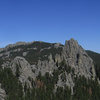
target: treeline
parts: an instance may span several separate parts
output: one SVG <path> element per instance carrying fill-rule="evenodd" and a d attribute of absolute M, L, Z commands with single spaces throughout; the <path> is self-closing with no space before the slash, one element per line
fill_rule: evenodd
<path fill-rule="evenodd" d="M 45 76 L 41 76 L 41 74 L 40 72 L 35 82 L 34 81 L 34 85 L 32 89 L 27 88 L 27 86 L 26 84 L 23 88 L 22 85 L 23 84 L 21 84 L 16 76 L 14 76 L 10 68 L 6 68 L 4 69 L 0 69 L 0 83 L 2 84 L 2 88 L 5 90 L 7 95 L 6 100 L 100 100 L 100 86 L 96 80 L 95 81 L 91 80 L 88 80 L 83 77 L 79 77 L 75 79 L 74 93 L 75 94 L 71 95 L 71 89 L 69 87 L 65 86 L 65 88 L 59 87 L 55 88 L 55 84 L 57 83 L 58 77 L 58 73 L 56 70 L 53 74 L 53 76 L 48 73 L 45 74 Z"/>
<path fill-rule="evenodd" d="M 74 94 L 72 96 L 71 93 L 71 89 L 69 87 L 65 86 L 65 88 L 59 87 L 55 88 L 57 89 L 55 90 L 54 91 L 55 85 L 58 79 L 57 78 L 58 73 L 57 72 L 53 73 L 55 75 L 53 76 L 49 75 L 49 73 L 45 73 L 47 74 L 45 76 L 41 76 L 41 74 L 39 74 L 38 78 L 37 76 L 37 81 L 36 88 L 33 88 L 31 92 L 27 92 L 26 97 L 29 98 L 24 100 L 100 100 L 100 86 L 96 80 L 95 81 L 86 79 L 86 78 L 80 76 L 80 77 L 75 78 Z"/>
<path fill-rule="evenodd" d="M 95 66 L 96 74 L 99 79 L 100 79 L 100 54 L 98 53 L 97 53 L 90 51 L 86 51 L 91 58 L 93 59 Z"/>
<path fill-rule="evenodd" d="M 10 68 L 1 69 L 0 67 L 0 82 L 2 85 L 1 86 L 5 91 L 7 95 L 6 100 L 23 100 L 23 90 L 22 85 L 17 78 L 17 77 L 14 76 Z"/>

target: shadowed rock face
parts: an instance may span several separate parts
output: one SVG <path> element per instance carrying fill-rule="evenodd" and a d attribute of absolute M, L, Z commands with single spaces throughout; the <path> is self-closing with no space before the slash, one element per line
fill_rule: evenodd
<path fill-rule="evenodd" d="M 58 80 L 56 85 L 55 83 L 55 88 L 58 86 L 63 87 L 66 85 L 69 87 L 71 87 L 72 93 L 73 95 L 73 88 L 75 84 L 74 82 L 74 78 L 77 76 L 83 76 L 88 79 L 88 78 L 91 79 L 91 78 L 95 79 L 96 75 L 95 73 L 93 61 L 87 54 L 84 49 L 80 46 L 76 40 L 72 39 L 68 41 L 66 41 L 64 46 L 60 44 L 50 44 L 40 42 L 24 43 L 18 43 L 12 46 L 12 45 L 2 49 L 0 53 L 0 59 L 4 60 L 2 66 L 5 67 L 10 67 L 14 75 L 18 77 L 18 78 L 24 87 L 25 83 L 31 88 L 31 83 L 30 79 L 34 81 L 35 81 L 40 71 L 42 76 L 44 76 L 46 72 L 53 76 L 54 69 L 55 70 L 63 69 L 61 73 L 58 76 Z M 34 58 L 37 63 L 32 64 L 28 63 L 31 61 L 34 62 Z M 70 72 L 67 72 L 69 71 L 62 68 L 64 67 L 68 67 L 67 69 L 71 68 L 70 69 Z M 61 65 L 61 61 L 62 63 L 64 60 L 65 65 Z M 62 80 L 62 75 L 65 78 L 63 79 Z M 9 51 L 5 50 L 8 49 Z M 41 47 L 41 48 L 39 47 L 40 45 Z M 74 71 L 74 72 L 72 71 L 73 69 Z M 38 55 L 38 60 L 37 58 Z"/>

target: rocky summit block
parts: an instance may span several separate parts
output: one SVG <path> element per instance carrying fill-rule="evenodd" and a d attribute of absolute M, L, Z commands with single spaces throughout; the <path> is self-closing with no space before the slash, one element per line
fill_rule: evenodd
<path fill-rule="evenodd" d="M 96 76 L 94 66 L 93 60 L 89 57 L 85 50 L 80 46 L 76 40 L 72 39 L 70 40 L 65 42 L 65 44 L 62 55 L 63 55 L 67 65 L 70 66 L 70 67 L 75 69 L 75 74 L 77 75 L 81 75 L 82 77 L 82 75 L 86 77 L 87 78 L 91 78 L 95 79 Z"/>

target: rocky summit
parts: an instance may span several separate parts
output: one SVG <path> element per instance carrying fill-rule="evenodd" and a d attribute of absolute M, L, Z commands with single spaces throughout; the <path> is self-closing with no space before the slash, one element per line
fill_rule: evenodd
<path fill-rule="evenodd" d="M 34 41 L 29 43 L 23 42 L 19 42 L 15 44 L 11 44 L 5 47 L 0 49 L 0 82 L 1 86 L 0 93 L 0 100 L 100 100 L 98 99 L 94 99 L 96 96 L 93 95 L 94 89 L 92 83 L 96 84 L 92 82 L 96 82 L 97 86 L 100 87 L 98 83 L 100 82 L 96 81 L 98 78 L 96 74 L 94 61 L 90 58 L 86 51 L 80 46 L 76 40 L 72 39 L 71 39 L 67 41 L 66 40 L 65 45 L 63 45 L 59 43 L 49 43 L 38 41 Z M 81 96 L 80 94 L 83 90 L 85 93 Z M 83 96 L 83 99 L 80 98 Z"/>

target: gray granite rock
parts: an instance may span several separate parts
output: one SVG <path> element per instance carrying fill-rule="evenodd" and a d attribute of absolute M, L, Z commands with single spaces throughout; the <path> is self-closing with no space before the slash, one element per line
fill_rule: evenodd
<path fill-rule="evenodd" d="M 64 60 L 67 66 L 71 68 L 72 69 L 74 69 L 74 76 L 72 72 L 72 71 L 68 74 L 65 70 L 64 74 L 65 73 L 66 80 L 64 82 L 61 78 L 61 77 L 63 73 L 60 74 L 58 79 L 57 86 L 64 87 L 66 85 L 71 88 L 72 95 L 73 93 L 73 88 L 75 84 L 74 81 L 74 79 L 77 75 L 77 77 L 79 76 L 83 76 L 88 79 L 92 79 L 94 80 L 96 76 L 94 66 L 93 61 L 87 54 L 84 49 L 80 46 L 76 40 L 72 39 L 70 40 L 65 42 L 65 45 L 62 52 L 62 55 L 56 55 L 56 61 L 60 62 Z"/>
<path fill-rule="evenodd" d="M 24 59 L 26 58 L 20 57 L 16 57 L 11 63 L 11 68 L 14 75 L 16 75 L 16 71 L 19 70 L 18 73 L 19 71 L 19 79 L 23 85 L 24 85 L 26 82 L 28 86 L 31 87 L 31 83 L 29 79 L 29 78 L 33 78 L 31 79 L 35 80 L 35 76 L 36 77 L 34 73 L 32 72 L 31 65 Z"/>
<path fill-rule="evenodd" d="M 76 40 L 72 39 L 68 41 L 66 41 L 63 51 L 63 55 L 67 65 L 70 66 L 70 67 L 75 69 L 75 73 L 78 75 L 85 76 L 87 78 L 93 78 L 93 80 L 96 76 L 94 68 L 93 60 L 89 57 L 85 50 L 80 46 Z"/>
<path fill-rule="evenodd" d="M 56 65 L 52 57 L 52 56 L 51 54 L 48 58 L 48 60 L 42 61 L 39 60 L 37 66 L 37 70 L 39 74 L 40 71 L 42 76 L 45 75 L 46 71 L 47 72 L 52 75 L 52 74 L 55 68 L 56 69 L 57 69 Z"/>

